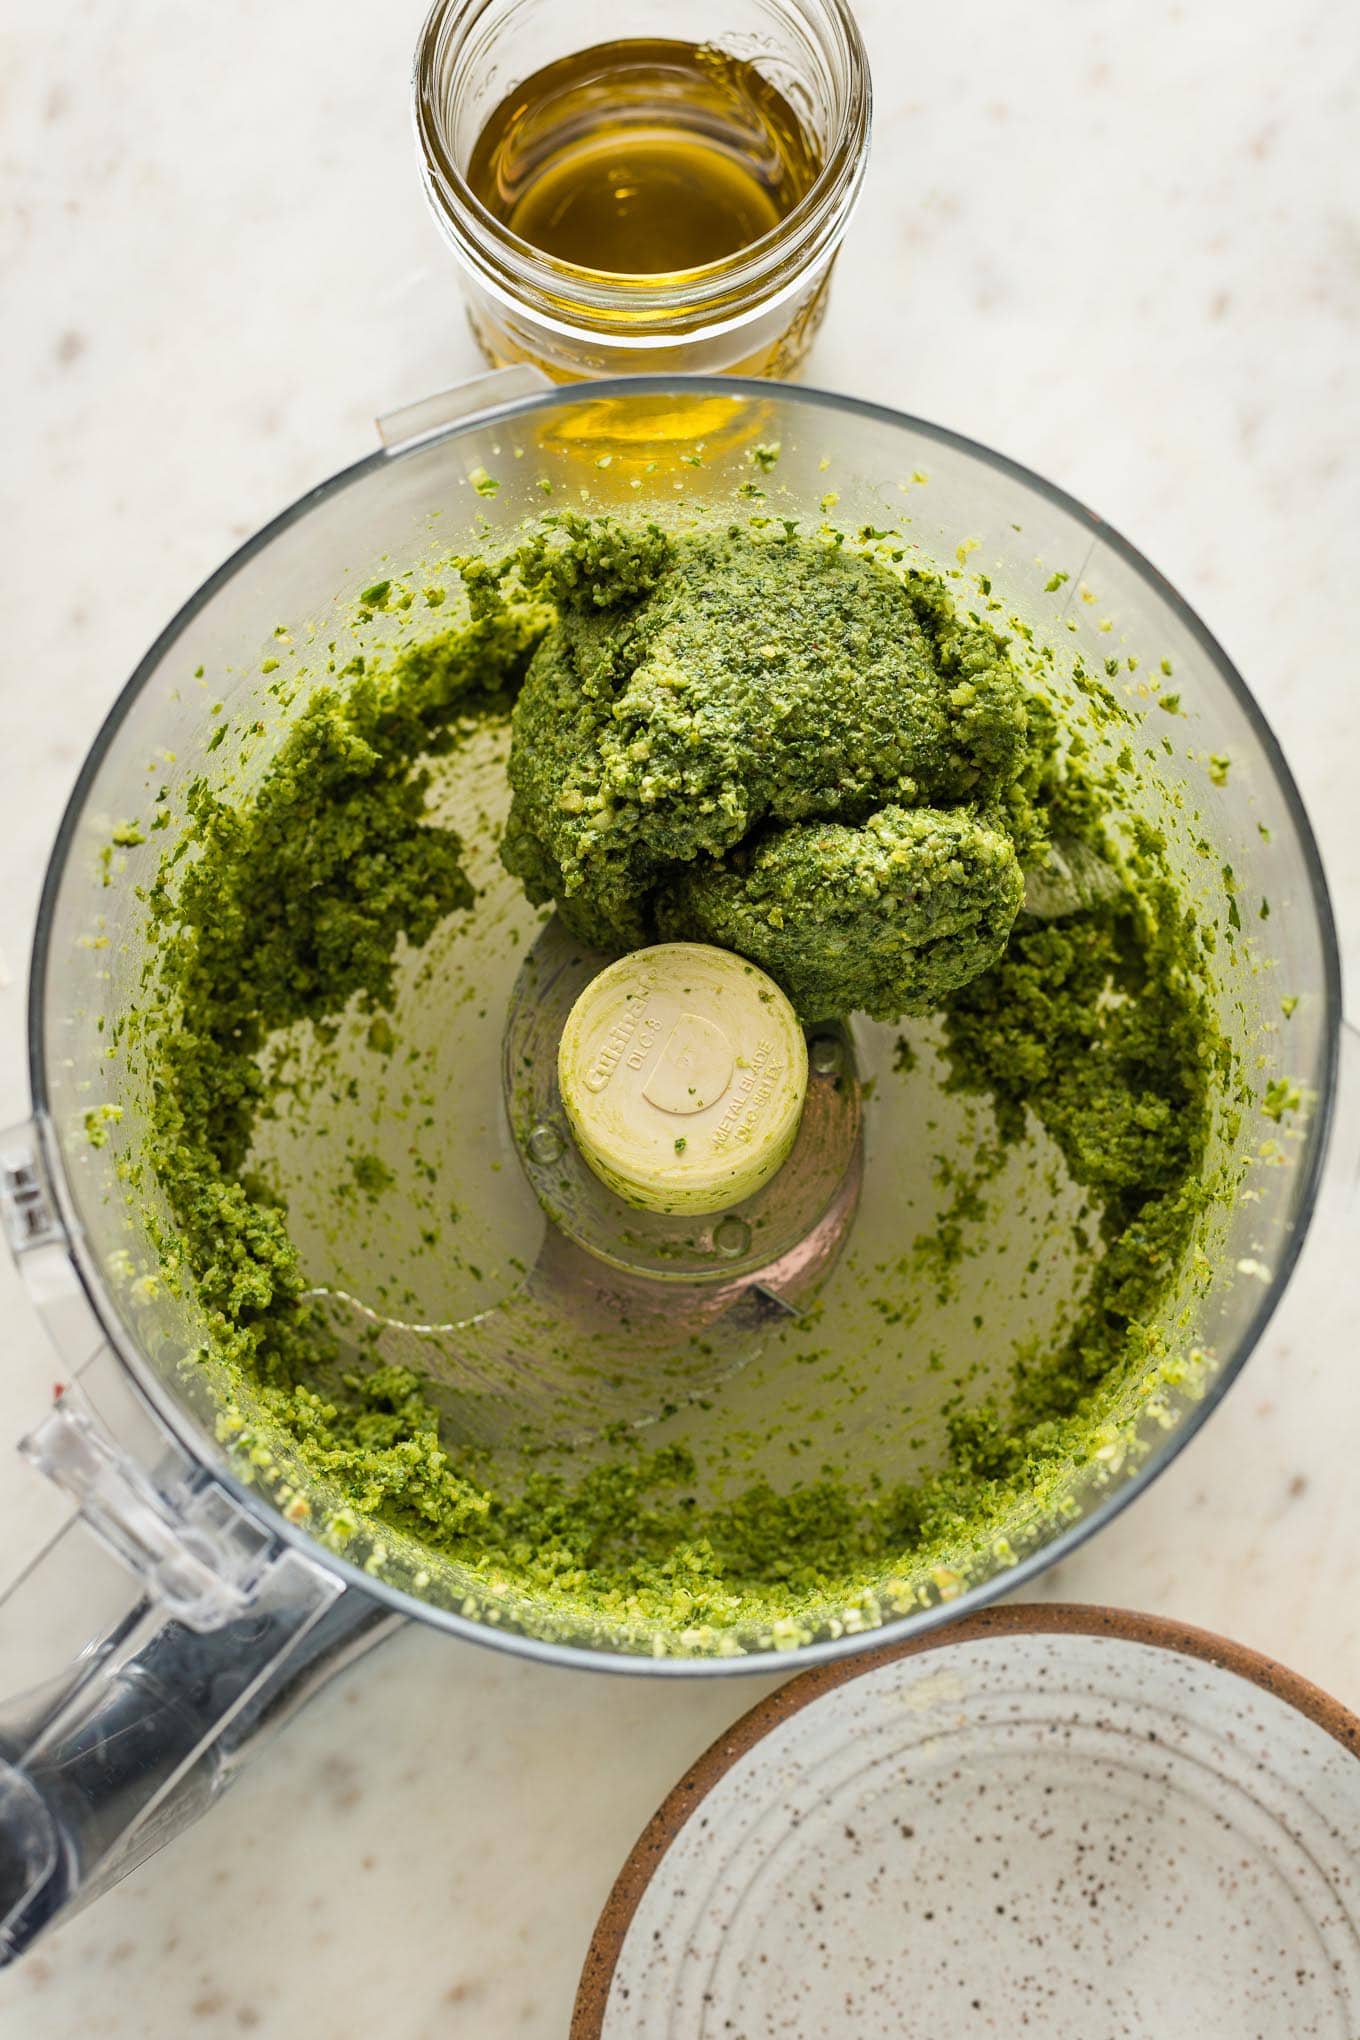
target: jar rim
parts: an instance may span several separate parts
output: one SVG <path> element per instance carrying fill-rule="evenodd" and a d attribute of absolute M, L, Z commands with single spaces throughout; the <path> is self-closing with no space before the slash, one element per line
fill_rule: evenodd
<path fill-rule="evenodd" d="M 462 258 L 495 294 L 514 303 L 534 302 L 559 324 L 564 316 L 589 321 L 593 315 L 630 311 L 636 338 L 676 332 L 700 313 L 706 324 L 740 312 L 752 296 L 801 274 L 838 244 L 859 193 L 866 165 L 872 118 L 872 90 L 866 49 L 848 0 L 795 0 L 799 13 L 832 32 L 837 73 L 833 123 L 820 169 L 806 192 L 774 228 L 729 255 L 691 269 L 641 277 L 572 263 L 549 255 L 514 232 L 479 199 L 455 161 L 444 131 L 435 75 L 452 39 L 465 40 L 491 0 L 434 0 L 418 39 L 412 77 L 413 114 L 426 194 L 437 222 Z"/>

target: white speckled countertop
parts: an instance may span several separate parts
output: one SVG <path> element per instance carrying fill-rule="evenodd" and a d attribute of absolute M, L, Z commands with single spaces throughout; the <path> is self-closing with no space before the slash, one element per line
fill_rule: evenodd
<path fill-rule="evenodd" d="M 1168 572 L 1224 640 L 1276 726 L 1310 806 L 1337 899 L 1352 1011 L 1360 988 L 1360 710 L 1353 608 L 1360 519 L 1360 46 L 1347 0 L 1301 0 L 1286 18 L 1263 0 L 1053 0 L 1043 7 L 860 0 L 879 95 L 875 159 L 809 378 L 903 406 L 997 444 L 1092 502 Z M 0 902 L 0 1123 L 24 1116 L 22 981 L 42 867 L 69 785 L 98 720 L 158 627 L 221 557 L 284 502 L 370 446 L 372 415 L 475 371 L 454 272 L 423 212 L 408 123 L 406 74 L 424 0 L 243 0 L 223 11 L 136 0 L 112 10 L 57 0 L 0 33 L 6 281 L 3 493 L 6 602 L 0 757 L 7 842 Z M 668 1685 L 563 1674 L 409 1631 L 329 1691 L 211 1817 L 0 1981 L 0 2040 L 226 2040 L 561 2036 L 593 1917 L 635 1832 L 684 1765 L 771 1681 Z M 1360 1371 L 1354 1362 L 1358 1289 L 1338 1179 L 1355 1175 L 1360 1131 L 1334 1158 L 1331 1198 L 1272 1331 L 1223 1409 L 1158 1486 L 1040 1590 L 1170 1612 L 1242 1637 L 1360 1705 Z M 6 1259 L 0 1436 L 15 1436 L 43 1403 L 53 1364 Z M 52 1508 L 39 1480 L 11 1460 L 0 1476 L 0 1533 L 32 1547 Z"/>

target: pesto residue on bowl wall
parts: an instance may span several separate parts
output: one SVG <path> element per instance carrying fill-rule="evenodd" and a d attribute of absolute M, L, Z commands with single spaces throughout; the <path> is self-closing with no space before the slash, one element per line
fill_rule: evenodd
<path fill-rule="evenodd" d="M 966 1576 L 971 1553 L 1004 1554 L 1013 1526 L 1045 1510 L 1172 1358 L 1160 1326 L 1201 1213 L 1223 1187 L 1208 1165 L 1212 1112 L 1236 1079 L 1205 990 L 1212 940 L 1176 887 L 1162 837 L 1127 811 L 1133 754 L 1086 741 L 1131 719 L 1102 681 L 1077 671 L 1081 716 L 1067 714 L 1043 649 L 972 610 L 918 551 L 766 517 L 685 528 L 548 516 L 506 555 L 457 561 L 467 605 L 456 621 L 377 660 L 360 659 L 298 701 L 270 764 L 248 793 L 198 779 L 147 900 L 149 994 L 122 1034 L 141 1057 L 150 1121 L 121 1170 L 152 1216 L 165 1284 L 193 1301 L 207 1329 L 197 1364 L 218 1384 L 221 1436 L 289 1507 L 339 1548 L 404 1552 L 419 1587 L 448 1570 L 442 1597 L 477 1613 L 480 1590 L 542 1633 L 597 1634 L 657 1652 L 723 1650 L 854 1626 Z M 379 1056 L 401 1058 L 391 1010 L 399 958 L 479 916 L 468 843 L 431 807 L 443 773 L 509 720 L 511 803 L 501 856 L 534 902 L 552 902 L 585 940 L 618 950 L 660 937 L 712 940 L 751 956 L 783 984 L 804 1017 L 925 1015 L 949 1095 L 989 1108 L 995 1123 L 968 1176 L 945 1185 L 939 1220 L 866 1301 L 889 1328 L 953 1281 L 972 1229 L 1001 1223 L 987 1197 L 1036 1125 L 1076 1190 L 1081 1281 L 1049 1341 L 1022 1341 L 1005 1382 L 946 1404 L 938 1462 L 903 1480 L 864 1470 L 841 1434 L 832 1367 L 815 1437 L 788 1450 L 784 1477 L 712 1479 L 699 1447 L 633 1432 L 577 1468 L 567 1453 L 509 1461 L 461 1447 L 418 1373 L 336 1351 L 290 1233 L 289 1193 L 256 1159 L 257 1136 L 288 1109 L 297 1073 L 282 1045 L 305 1027 L 319 1058 L 357 1014 Z M 1118 896 L 1049 922 L 1020 913 L 1024 879 L 1054 837 L 1089 844 L 1121 873 Z M 376 1203 L 393 1194 L 387 1165 L 363 1153 L 352 1158 L 353 1193 Z M 377 583 L 364 597 L 372 613 L 412 599 L 399 584 Z M 919 1051 L 904 1039 L 893 1083 L 908 1081 Z"/>

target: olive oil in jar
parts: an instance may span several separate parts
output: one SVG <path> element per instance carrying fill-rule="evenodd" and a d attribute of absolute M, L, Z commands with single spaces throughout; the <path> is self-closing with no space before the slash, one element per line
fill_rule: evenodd
<path fill-rule="evenodd" d="M 513 234 L 559 262 L 616 276 L 655 277 L 690 272 L 731 257 L 774 231 L 810 190 L 823 164 L 820 149 L 787 99 L 751 64 L 703 44 L 640 38 L 601 44 L 559 60 L 530 76 L 493 111 L 472 152 L 465 177 L 476 198 Z"/>

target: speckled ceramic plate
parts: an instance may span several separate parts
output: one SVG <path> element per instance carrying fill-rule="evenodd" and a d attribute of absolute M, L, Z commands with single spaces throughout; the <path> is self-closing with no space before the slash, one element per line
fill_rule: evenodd
<path fill-rule="evenodd" d="M 1027 1607 L 992 1611 L 928 1640 L 808 1672 L 753 1710 L 699 1760 L 641 1836 L 602 1915 L 581 1980 L 572 2040 L 821 2040 L 840 2035 L 944 2040 L 1028 2034 L 1061 2040 L 1357 2040 L 1360 2027 L 1360 1721 L 1307 1683 L 1254 1653 L 1182 1625 L 1095 1608 Z"/>

